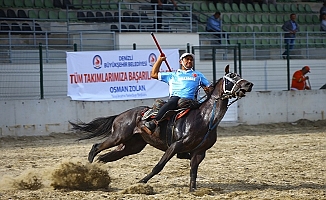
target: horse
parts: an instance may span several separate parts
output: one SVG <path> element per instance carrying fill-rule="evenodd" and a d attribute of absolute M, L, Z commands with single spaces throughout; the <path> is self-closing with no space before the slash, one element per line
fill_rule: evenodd
<path fill-rule="evenodd" d="M 142 131 L 141 127 L 146 121 L 142 119 L 143 113 L 151 107 L 145 106 L 141 106 L 130 109 L 117 115 L 106 117 L 99 117 L 88 123 L 80 121 L 75 123 L 69 121 L 75 131 L 92 133 L 78 140 L 83 140 L 101 136 L 107 138 L 104 142 L 94 144 L 91 149 L 88 156 L 88 161 L 93 162 L 94 158 L 102 151 L 109 148 L 116 147 L 115 149 L 107 153 L 98 156 L 97 162 L 112 162 L 120 159 L 125 156 L 127 156 L 141 152 L 147 144 L 165 152 L 160 160 L 148 175 L 141 179 L 138 183 L 146 183 L 154 176 L 160 172 L 171 158 L 175 155 L 182 155 L 178 158 L 190 159 L 190 180 L 189 191 L 193 192 L 197 189 L 196 182 L 197 174 L 199 165 L 205 157 L 207 150 L 213 146 L 217 139 L 217 126 L 224 116 L 230 104 L 245 96 L 246 92 L 250 92 L 254 84 L 242 78 L 238 74 L 229 72 L 229 64 L 225 68 L 225 75 L 210 86 L 206 99 L 202 101 L 196 109 L 192 109 L 182 117 L 178 119 L 173 116 L 162 122 L 152 135 Z M 229 99 L 234 99 L 230 103 Z"/>

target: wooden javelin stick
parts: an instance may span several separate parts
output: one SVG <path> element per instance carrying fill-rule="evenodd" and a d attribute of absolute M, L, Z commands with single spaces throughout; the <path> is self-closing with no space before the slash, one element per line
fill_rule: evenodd
<path fill-rule="evenodd" d="M 162 50 L 157 40 L 156 39 L 156 38 L 153 32 L 152 31 L 151 35 L 160 53 L 160 54 L 165 56 L 165 55 Z M 165 61 L 166 65 L 171 73 L 171 71 L 172 71 L 166 59 Z"/>

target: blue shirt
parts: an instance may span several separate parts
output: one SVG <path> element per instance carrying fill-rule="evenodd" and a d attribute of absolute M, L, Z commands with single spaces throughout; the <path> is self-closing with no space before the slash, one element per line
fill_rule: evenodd
<path fill-rule="evenodd" d="M 217 19 L 213 16 L 215 15 L 211 16 L 210 16 L 207 21 L 206 27 L 206 31 L 210 31 L 221 32 L 221 20 L 219 19 Z"/>
<path fill-rule="evenodd" d="M 159 72 L 158 75 L 158 80 L 162 81 L 168 84 L 169 86 L 169 90 L 170 96 L 177 96 L 181 98 L 185 98 L 194 100 L 197 90 L 198 89 L 200 85 L 209 86 L 210 82 L 207 80 L 203 74 L 197 71 L 191 69 L 185 71 L 180 69 L 175 72 Z"/>

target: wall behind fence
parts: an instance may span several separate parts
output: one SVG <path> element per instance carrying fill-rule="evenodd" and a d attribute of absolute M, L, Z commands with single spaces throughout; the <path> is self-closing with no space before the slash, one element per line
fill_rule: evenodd
<path fill-rule="evenodd" d="M 69 132 L 70 128 L 68 121 L 73 121 L 80 120 L 87 122 L 99 117 L 103 117 L 118 114 L 128 109 L 142 105 L 152 105 L 153 99 L 141 100 L 118 101 L 98 102 L 93 102 L 71 101 L 70 98 L 59 98 L 57 99 L 31 100 L 20 100 L 0 101 L 0 136 L 23 136 L 46 135 L 53 133 L 60 133 Z M 325 119 L 326 100 L 326 90 L 312 90 L 308 91 L 284 91 L 254 92 L 248 93 L 247 96 L 238 101 L 238 119 L 233 122 L 247 124 L 255 124 L 285 122 L 293 122 L 299 119 L 307 119 L 312 121 Z"/>

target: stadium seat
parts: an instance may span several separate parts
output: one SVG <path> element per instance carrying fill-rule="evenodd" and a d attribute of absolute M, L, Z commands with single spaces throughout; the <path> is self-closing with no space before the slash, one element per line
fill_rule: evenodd
<path fill-rule="evenodd" d="M 207 21 L 207 16 L 203 14 L 200 14 L 199 17 L 199 22 L 204 23 L 208 22 Z"/>
<path fill-rule="evenodd" d="M 264 14 L 261 16 L 261 22 L 264 24 L 269 24 L 269 20 L 268 15 Z"/>
<path fill-rule="evenodd" d="M 17 17 L 20 18 L 24 19 L 28 18 L 27 14 L 26 14 L 25 10 L 21 9 L 20 8 L 17 12 Z"/>
<path fill-rule="evenodd" d="M 67 12 L 63 10 L 59 10 L 58 19 L 64 21 L 68 20 L 67 19 Z"/>
<path fill-rule="evenodd" d="M 208 5 L 209 11 L 214 12 L 218 11 L 217 10 L 216 7 L 213 2 L 209 2 Z"/>
<path fill-rule="evenodd" d="M 104 21 L 108 23 L 112 23 L 113 21 L 113 16 L 111 12 L 110 11 L 106 11 L 104 14 Z"/>
<path fill-rule="evenodd" d="M 232 12 L 232 9 L 230 4 L 228 3 L 224 3 L 224 12 Z"/>
<path fill-rule="evenodd" d="M 260 18 L 263 16 L 259 15 L 254 15 L 254 22 L 258 24 L 261 24 L 262 23 L 262 19 Z"/>
<path fill-rule="evenodd" d="M 75 9 L 81 9 L 82 7 L 82 0 L 72 0 L 72 4 Z M 109 8 L 110 7 L 105 8 L 108 10 Z M 78 16 L 78 13 L 77 14 Z"/>
<path fill-rule="evenodd" d="M 53 6 L 57 8 L 60 8 L 60 10 L 63 6 L 61 0 L 53 0 Z"/>
<path fill-rule="evenodd" d="M 138 13 L 136 12 L 132 12 L 131 17 L 132 18 L 132 22 L 139 22 L 140 21 L 140 17 Z"/>
<path fill-rule="evenodd" d="M 209 11 L 209 9 L 207 5 L 206 1 L 204 1 L 200 3 L 200 10 L 203 12 L 208 13 Z"/>
<path fill-rule="evenodd" d="M 298 9 L 296 4 L 291 4 L 290 7 L 291 12 L 294 13 L 298 13 Z"/>
<path fill-rule="evenodd" d="M 291 11 L 291 9 L 290 4 L 283 4 L 283 9 L 285 13 L 290 13 Z"/>
<path fill-rule="evenodd" d="M 194 2 L 192 5 L 193 11 L 201 12 L 199 11 L 201 11 L 200 4 L 198 2 Z"/>
<path fill-rule="evenodd" d="M 247 4 L 247 11 L 250 12 L 255 12 L 255 10 L 252 4 Z"/>
<path fill-rule="evenodd" d="M 115 32 L 119 32 L 119 29 L 117 25 L 116 24 L 112 24 L 111 23 L 110 30 Z"/>
<path fill-rule="evenodd" d="M 300 30 L 301 28 L 301 24 L 306 24 L 305 16 L 302 14 L 300 14 L 299 16 L 298 14 L 297 21 L 300 25 Z"/>
<path fill-rule="evenodd" d="M 137 29 L 135 25 L 131 24 L 129 26 L 129 32 L 137 32 L 137 30 L 135 29 Z"/>
<path fill-rule="evenodd" d="M 98 22 L 105 22 L 105 18 L 104 14 L 100 11 L 96 11 L 95 14 L 95 21 Z"/>
<path fill-rule="evenodd" d="M 222 15 L 222 16 L 224 24 L 231 24 L 231 21 L 229 15 L 226 14 Z"/>
<path fill-rule="evenodd" d="M 38 18 L 38 14 L 34 11 L 36 10 L 28 10 L 28 17 L 32 19 L 37 19 Z"/>
<path fill-rule="evenodd" d="M 3 9 L 0 8 L 0 18 L 7 18 L 6 13 Z"/>
<path fill-rule="evenodd" d="M 16 35 L 21 34 L 21 28 L 19 24 L 15 22 L 14 22 L 12 23 L 11 24 L 11 28 L 12 34 Z"/>
<path fill-rule="evenodd" d="M 70 0 L 63 0 L 62 5 L 62 9 L 68 9 L 66 8 L 71 9 L 75 9 L 75 8 Z"/>
<path fill-rule="evenodd" d="M 113 13 L 113 22 L 119 22 L 120 18 L 119 11 L 118 13 L 117 11 Z"/>
<path fill-rule="evenodd" d="M 224 32 L 230 32 L 230 26 L 224 25 L 223 24 L 222 29 Z"/>
<path fill-rule="evenodd" d="M 276 13 L 277 12 L 276 7 L 274 4 L 269 4 L 269 12 L 272 13 Z"/>
<path fill-rule="evenodd" d="M 298 4 L 298 12 L 301 13 L 306 13 L 304 6 L 302 4 Z"/>
<path fill-rule="evenodd" d="M 7 9 L 7 18 L 10 18 L 7 20 L 14 20 L 18 17 L 17 16 L 14 10 L 12 9 Z"/>
<path fill-rule="evenodd" d="M 1 22 L 1 25 L 0 30 L 1 30 L 0 34 L 4 35 L 8 35 L 8 33 L 10 30 L 10 26 L 5 22 Z"/>
<path fill-rule="evenodd" d="M 45 33 L 42 29 L 40 25 L 41 24 L 35 23 L 34 25 L 34 29 L 33 29 L 37 35 L 45 35 Z"/>
<path fill-rule="evenodd" d="M 304 7 L 306 12 L 309 13 L 313 13 L 314 12 L 311 8 L 309 4 L 305 4 Z"/>
<path fill-rule="evenodd" d="M 34 5 L 32 0 L 24 0 L 24 7 L 29 8 L 33 8 Z"/>
<path fill-rule="evenodd" d="M 277 15 L 276 14 L 273 14 L 269 15 L 269 23 L 272 24 L 276 24 L 277 22 Z"/>
<path fill-rule="evenodd" d="M 238 24 L 239 22 L 239 18 L 238 14 L 231 14 L 230 17 L 231 23 L 234 24 Z"/>
<path fill-rule="evenodd" d="M 128 32 L 128 28 L 125 24 L 121 24 L 121 32 Z"/>
<path fill-rule="evenodd" d="M 240 13 L 241 12 L 246 12 L 244 13 L 248 12 L 246 5 L 244 3 L 240 3 L 239 6 Z"/>
<path fill-rule="evenodd" d="M 82 8 L 85 9 L 90 9 L 88 10 L 92 9 L 91 0 L 82 0 Z M 117 4 L 113 4 L 116 5 L 117 7 Z"/>
<path fill-rule="evenodd" d="M 91 0 L 92 8 L 93 9 L 97 10 L 101 9 L 101 4 L 99 0 Z"/>
<path fill-rule="evenodd" d="M 279 13 L 283 13 L 284 12 L 283 5 L 281 4 L 276 4 L 276 11 Z"/>
<path fill-rule="evenodd" d="M 86 20 L 84 21 L 89 22 L 95 22 L 96 20 L 96 18 L 93 12 L 91 11 L 87 11 L 86 14 Z"/>
<path fill-rule="evenodd" d="M 48 12 L 42 9 L 40 10 L 39 10 L 38 14 L 38 18 L 41 19 L 49 19 Z"/>
<path fill-rule="evenodd" d="M 247 25 L 245 27 L 245 32 L 249 32 L 247 33 L 253 32 L 253 28 L 251 26 Z"/>
<path fill-rule="evenodd" d="M 224 12 L 224 8 L 222 3 L 216 3 L 216 7 L 217 11 Z"/>
<path fill-rule="evenodd" d="M 312 15 L 305 15 L 306 18 L 305 19 L 307 24 L 313 24 L 313 22 Z"/>
<path fill-rule="evenodd" d="M 262 10 L 259 4 L 254 4 L 255 13 L 256 12 L 262 12 Z"/>
<path fill-rule="evenodd" d="M 232 12 L 233 12 L 237 13 L 241 11 L 240 10 L 238 4 L 234 3 L 231 4 Z"/>
<path fill-rule="evenodd" d="M 86 21 L 86 17 L 84 12 L 80 11 L 78 11 L 77 14 L 77 19 L 80 21 Z"/>
<path fill-rule="evenodd" d="M 255 23 L 254 20 L 254 16 L 251 14 L 246 14 L 246 20 L 248 24 L 254 24 Z"/>
<path fill-rule="evenodd" d="M 54 7 L 53 1 L 51 0 L 44 0 L 44 7 L 47 9 L 53 9 Z"/>
<path fill-rule="evenodd" d="M 313 23 L 315 24 L 319 24 L 320 23 L 319 19 L 317 15 L 313 15 L 312 18 Z"/>
<path fill-rule="evenodd" d="M 101 0 L 100 2 L 101 6 L 100 4 L 101 9 L 105 10 L 109 10 L 110 9 L 109 4 L 110 3 L 106 0 Z"/>
<path fill-rule="evenodd" d="M 125 11 L 126 12 L 123 12 L 122 20 L 120 21 L 125 22 L 132 22 L 132 19 L 129 12 Z"/>
<path fill-rule="evenodd" d="M 247 25 L 248 21 L 247 23 L 246 15 L 241 13 L 241 14 L 238 15 L 238 19 L 239 23 L 243 24 L 246 23 Z"/>
<path fill-rule="evenodd" d="M 14 0 L 14 4 L 13 2 L 14 6 L 14 7 L 19 8 L 23 8 L 24 7 L 24 3 L 23 0 Z"/>
<path fill-rule="evenodd" d="M 37 8 L 44 8 L 44 5 L 42 0 L 34 0 L 34 7 Z"/>
<path fill-rule="evenodd" d="M 238 26 L 237 32 L 242 32 L 240 33 L 245 34 L 246 30 L 245 31 L 245 26 Z"/>
<path fill-rule="evenodd" d="M 279 14 L 277 15 L 276 16 L 276 22 L 279 24 L 283 24 L 284 23 L 284 19 L 283 15 Z"/>
<path fill-rule="evenodd" d="M 26 23 L 22 23 L 22 29 L 21 27 L 22 31 L 22 34 L 27 35 L 28 35 L 32 34 L 32 30 L 29 24 L 25 22 Z"/>
<path fill-rule="evenodd" d="M 6 7 L 13 8 L 14 6 L 14 1 L 12 0 L 3 0 L 3 4 L 5 8 Z"/>
<path fill-rule="evenodd" d="M 50 10 L 49 13 L 49 17 L 47 17 L 51 20 L 54 20 L 55 21 L 59 19 L 59 15 L 57 10 Z"/>
<path fill-rule="evenodd" d="M 263 10 L 261 11 L 267 14 L 269 12 L 269 8 L 267 4 L 262 4 L 261 9 Z"/>

